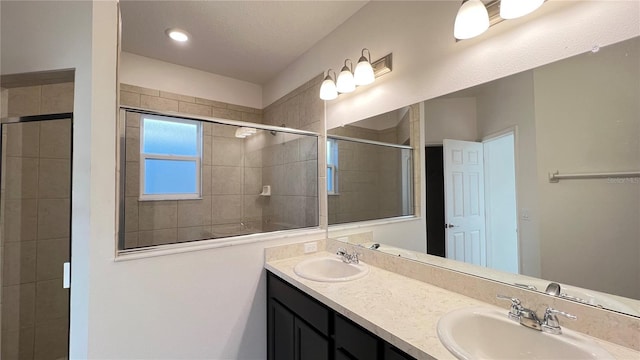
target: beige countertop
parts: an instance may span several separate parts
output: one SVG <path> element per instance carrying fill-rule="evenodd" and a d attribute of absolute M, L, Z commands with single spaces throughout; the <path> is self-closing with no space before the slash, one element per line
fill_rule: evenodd
<path fill-rule="evenodd" d="M 437 335 L 436 328 L 438 320 L 442 315 L 457 309 L 474 306 L 486 306 L 507 312 L 508 304 L 504 309 L 416 280 L 372 266 L 369 274 L 363 278 L 347 282 L 329 283 L 307 280 L 296 275 L 293 269 L 298 262 L 309 257 L 336 256 L 327 252 L 319 252 L 313 254 L 265 262 L 265 268 L 282 278 L 289 283 L 395 346 L 418 359 L 456 359 L 443 345 Z M 598 343 L 618 359 L 640 359 L 640 353 L 624 347 L 584 335 Z"/>

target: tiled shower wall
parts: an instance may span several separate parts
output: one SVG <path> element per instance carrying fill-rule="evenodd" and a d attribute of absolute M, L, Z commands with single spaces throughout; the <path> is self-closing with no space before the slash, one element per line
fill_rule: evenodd
<path fill-rule="evenodd" d="M 229 236 L 262 231 L 262 204 L 258 195 L 261 190 L 260 157 L 245 153 L 244 139 L 235 138 L 235 127 L 208 123 L 203 124 L 202 195 L 202 199 L 186 200 L 139 201 L 140 115 L 135 113 L 127 113 L 126 143 L 125 222 L 125 248 L 131 248 Z"/>
<path fill-rule="evenodd" d="M 401 175 L 400 153 L 399 149 L 339 140 L 338 165 L 339 170 L 338 181 L 338 195 L 329 195 L 328 203 L 329 224 L 352 222 L 396 216 L 400 213 L 401 207 L 400 189 Z M 403 133 L 402 126 L 409 127 L 409 123 L 401 122 L 398 126 L 382 130 L 373 130 L 349 125 L 331 130 L 331 134 L 343 136 L 383 142 L 396 143 L 405 141 L 398 139 L 398 133 Z"/>
<path fill-rule="evenodd" d="M 125 248 L 130 248 L 228 236 L 262 231 L 262 202 L 258 195 L 262 186 L 260 178 L 261 156 L 245 152 L 245 140 L 234 137 L 236 127 L 209 123 L 203 123 L 202 200 L 139 201 L 139 163 L 140 135 L 139 128 L 140 114 L 127 112 L 126 129 Z M 262 110 L 135 86 L 121 84 L 121 104 L 165 112 L 170 111 L 191 115 L 197 115 L 260 123 Z"/>
<path fill-rule="evenodd" d="M 5 125 L 2 141 L 4 162 L 2 170 L 4 177 L 1 200 L 4 213 L 0 227 L 0 248 L 2 256 L 2 291 L 0 307 L 2 316 L 1 359 L 59 358 L 67 356 L 68 302 L 68 290 L 62 288 L 62 264 L 69 259 L 70 233 L 70 163 L 69 154 L 71 135 L 71 124 L 69 120 L 58 120 Z M 73 112 L 73 82 L 38 86 L 20 87 L 3 90 L 3 116 L 19 116 L 66 112 Z"/>
<path fill-rule="evenodd" d="M 281 223 L 285 225 L 305 220 L 308 224 L 314 219 L 319 219 L 320 224 L 327 224 L 320 207 L 326 207 L 326 193 L 323 187 L 318 188 L 318 184 L 326 185 L 326 170 L 325 155 L 318 157 L 318 154 L 325 154 L 325 146 L 326 138 L 322 135 L 324 130 L 324 102 L 319 97 L 319 91 L 323 76 L 319 75 L 278 100 L 263 110 L 263 124 L 281 126 L 314 132 L 321 134 L 318 138 L 318 147 L 312 146 L 310 139 L 301 138 L 297 139 L 286 138 L 282 141 L 274 140 L 270 149 L 266 152 L 267 156 L 263 169 L 263 178 L 272 183 L 272 187 L 277 190 L 265 212 L 269 216 L 267 226 L 277 228 Z M 300 178 L 289 174 L 302 174 Z"/>
<path fill-rule="evenodd" d="M 203 129 L 203 200 L 155 201 L 139 201 L 139 115 L 127 112 L 126 149 L 125 248 L 129 248 L 238 235 L 246 233 L 318 226 L 317 149 L 315 137 L 261 131 L 245 139 L 236 138 L 234 126 L 205 123 Z M 168 111 L 261 123 L 262 114 L 261 110 L 128 85 L 121 83 L 121 104 L 161 111 Z M 315 121 L 300 120 L 298 116 L 306 116 L 301 99 L 294 96 L 297 112 L 291 112 L 289 104 L 279 107 L 280 111 L 291 113 L 289 118 L 296 126 L 285 125 L 296 128 L 321 129 L 322 113 L 316 114 Z M 271 186 L 271 196 L 260 196 L 263 185 Z M 310 99 L 314 91 L 314 98 L 319 100 L 316 89 L 300 93 Z M 282 125 L 279 120 L 270 115 L 271 124 Z"/>
<path fill-rule="evenodd" d="M 328 208 L 329 224 L 351 222 L 397 216 L 401 214 L 402 204 L 399 190 L 402 179 L 401 175 L 400 150 L 345 141 L 340 141 L 338 187 L 339 195 L 330 195 L 328 199 Z M 330 134 L 368 140 L 399 144 L 410 142 L 413 148 L 414 169 L 419 169 L 419 135 L 419 119 L 417 106 L 412 106 L 404 114 L 396 126 L 381 130 L 376 130 L 349 125 L 339 127 L 329 130 Z M 418 215 L 420 200 L 418 194 L 414 194 L 414 210 Z M 414 171 L 414 192 L 419 191 L 419 171 L 416 178 Z"/>

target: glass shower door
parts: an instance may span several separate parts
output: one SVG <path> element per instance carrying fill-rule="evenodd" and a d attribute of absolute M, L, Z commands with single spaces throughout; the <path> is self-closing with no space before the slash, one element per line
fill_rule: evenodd
<path fill-rule="evenodd" d="M 0 359 L 64 359 L 68 357 L 69 311 L 69 289 L 63 288 L 63 264 L 70 261 L 71 138 L 73 120 L 44 115 L 9 120 L 20 121 L 2 124 L 0 219 L 0 263 L 1 275 L 0 320 L 1 326 Z"/>

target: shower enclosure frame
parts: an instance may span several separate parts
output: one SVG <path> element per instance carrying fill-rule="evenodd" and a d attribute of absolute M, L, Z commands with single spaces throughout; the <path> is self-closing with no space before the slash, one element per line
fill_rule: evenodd
<path fill-rule="evenodd" d="M 176 243 L 139 248 L 125 249 L 125 232 L 123 228 L 125 221 L 125 193 L 124 189 L 126 180 L 126 174 L 124 170 L 126 166 L 126 113 L 131 112 L 145 115 L 164 116 L 187 120 L 194 120 L 214 124 L 228 125 L 240 127 L 249 127 L 272 132 L 278 132 L 299 135 L 313 136 L 317 138 L 318 162 L 320 158 L 320 143 L 325 137 L 319 133 L 291 128 L 268 125 L 243 121 L 234 120 L 169 111 L 158 111 L 139 107 L 120 105 L 118 115 L 118 123 L 117 127 L 118 139 L 116 154 L 118 166 L 117 177 L 117 209 L 118 213 L 116 216 L 117 222 L 116 226 L 117 230 L 115 257 L 130 254 L 137 254 L 155 251 L 159 248 L 164 248 L 178 246 L 184 246 L 184 243 L 180 244 Z M 317 209 L 317 213 L 320 214 L 320 193 L 318 193 Z M 320 229 L 321 225 L 319 222 L 315 229 Z M 320 185 L 318 182 L 318 190 Z M 258 235 L 266 233 L 258 233 Z"/>
<path fill-rule="evenodd" d="M 0 182 L 4 174 L 2 170 L 3 167 L 1 163 L 4 155 L 3 150 L 3 136 L 4 126 L 14 124 L 35 122 L 65 120 L 70 120 L 69 157 L 69 172 L 70 176 L 69 183 L 69 221 L 68 225 L 69 229 L 69 264 L 71 264 L 73 235 L 72 231 L 73 195 L 73 138 L 74 112 L 65 112 L 63 113 L 56 113 L 35 115 L 0 118 Z M 68 267 L 63 264 L 64 268 L 64 285 L 71 291 L 70 281 L 71 275 L 70 266 Z M 69 347 L 70 337 L 70 320 L 67 328 L 67 357 Z M 71 302 L 69 301 L 67 312 L 69 320 L 71 313 Z M 0 308 L 1 313 L 1 305 Z"/>

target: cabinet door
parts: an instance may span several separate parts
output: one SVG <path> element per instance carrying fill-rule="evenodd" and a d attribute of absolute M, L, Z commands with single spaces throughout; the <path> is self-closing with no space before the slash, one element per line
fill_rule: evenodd
<path fill-rule="evenodd" d="M 268 360 L 294 360 L 295 328 L 295 318 L 293 314 L 274 300 L 268 299 L 268 322 L 269 326 L 268 333 Z"/>
<path fill-rule="evenodd" d="M 336 354 L 346 355 L 347 357 L 359 360 L 373 360 L 378 359 L 378 348 L 381 343 L 378 338 L 374 336 L 364 329 L 347 319 L 339 315 L 336 315 L 334 324 L 335 326 L 335 340 Z"/>
<path fill-rule="evenodd" d="M 384 360 L 415 360 L 414 358 L 391 345 L 387 343 L 385 343 L 384 356 Z"/>
<path fill-rule="evenodd" d="M 327 339 L 307 325 L 300 319 L 296 318 L 295 321 L 295 345 L 296 360 L 329 360 L 329 343 Z"/>

